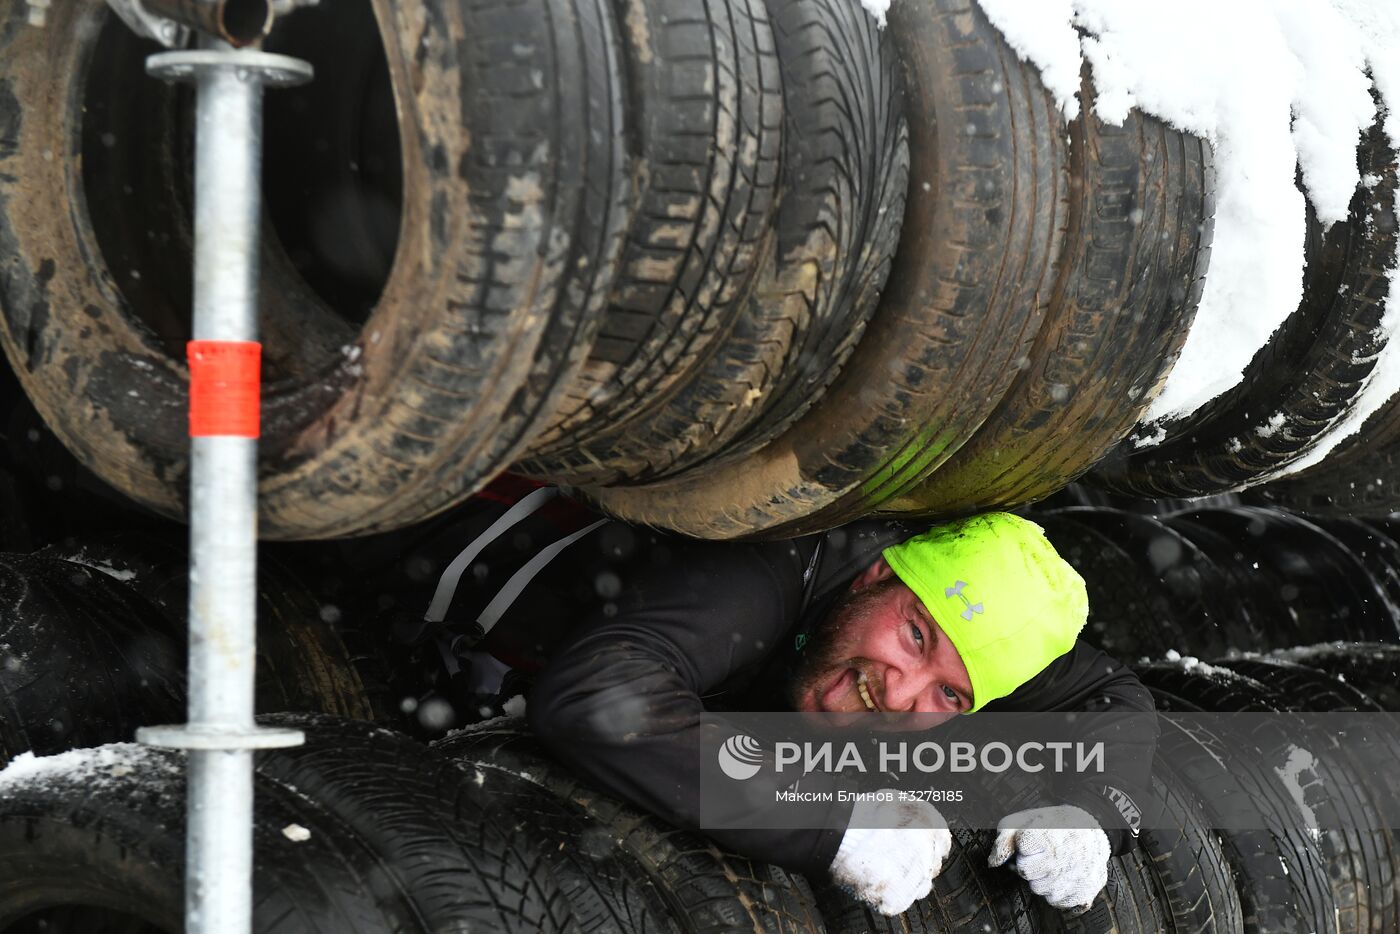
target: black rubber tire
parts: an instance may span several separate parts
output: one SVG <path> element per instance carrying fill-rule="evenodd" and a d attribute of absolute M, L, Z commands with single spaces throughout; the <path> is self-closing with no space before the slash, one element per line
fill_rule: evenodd
<path fill-rule="evenodd" d="M 1339 642 L 1290 649 L 1276 654 L 1280 657 L 1326 672 L 1363 692 L 1383 709 L 1391 713 L 1400 712 L 1400 645 L 1375 643 Z"/>
<path fill-rule="evenodd" d="M 792 934 L 825 930 L 811 890 L 802 876 L 725 851 L 692 832 L 676 829 L 579 781 L 549 758 L 537 741 L 517 721 L 460 731 L 434 745 L 464 767 L 493 768 L 526 777 L 562 800 L 575 802 L 591 820 L 603 826 L 622 849 L 640 864 L 670 904 L 673 917 L 688 934 L 715 934 L 722 931 L 753 931 L 762 934 Z"/>
<path fill-rule="evenodd" d="M 1389 531 L 1357 519 L 1308 516 L 1308 520 L 1334 538 L 1361 564 L 1383 593 L 1390 606 L 1400 607 L 1400 545 Z"/>
<path fill-rule="evenodd" d="M 1209 529 L 1240 546 L 1245 557 L 1238 573 L 1253 580 L 1245 596 L 1261 606 L 1276 600 L 1293 625 L 1295 638 L 1289 643 L 1249 647 L 1259 649 L 1285 647 L 1289 644 L 1311 644 L 1340 638 L 1361 641 L 1392 641 L 1400 636 L 1400 609 L 1391 604 L 1384 589 L 1365 566 L 1341 542 L 1304 517 L 1262 507 L 1237 507 L 1228 509 L 1211 509 L 1175 515 L 1167 522 L 1192 537 L 1186 525 Z"/>
<path fill-rule="evenodd" d="M 1159 757 L 1153 767 L 1154 794 L 1161 804 L 1161 829 L 1143 828 L 1137 842 L 1153 878 L 1158 901 L 1166 920 L 1163 929 L 1181 934 L 1240 934 L 1243 929 L 1242 911 L 1234 880 L 1217 832 L 1210 828 L 1202 805 L 1180 777 Z"/>
<path fill-rule="evenodd" d="M 751 452 L 783 432 L 821 396 L 859 340 L 875 307 L 899 239 L 909 175 L 908 134 L 892 39 L 855 0 L 768 0 L 784 91 L 783 155 L 773 239 L 767 244 L 734 326 L 650 414 L 602 434 L 555 461 L 561 469 L 529 469 L 576 485 L 611 486 L 653 480 L 718 456 L 727 461 Z"/>
<path fill-rule="evenodd" d="M 1129 556 L 1138 570 L 1130 580 L 1142 593 L 1159 594 L 1166 600 L 1166 609 L 1159 615 L 1169 620 L 1162 638 L 1181 639 L 1172 645 L 1163 645 L 1161 639 L 1154 640 L 1154 657 L 1171 648 L 1200 657 L 1222 654 L 1233 648 L 1252 649 L 1265 638 L 1245 603 L 1235 598 L 1224 573 L 1203 551 L 1169 525 L 1153 517 L 1117 509 L 1070 508 L 1053 514 L 1096 530 Z M 1107 576 L 1096 569 L 1090 569 L 1096 579 Z"/>
<path fill-rule="evenodd" d="M 340 609 L 320 603 L 290 570 L 260 554 L 258 573 L 256 614 L 258 626 L 257 705 L 259 713 L 295 711 L 317 712 L 367 720 L 385 719 L 390 707 L 381 659 L 366 649 L 351 653 L 339 624 Z M 145 623 L 179 646 L 178 659 L 168 673 L 172 680 L 180 678 L 187 639 L 189 557 L 183 539 L 151 533 L 115 533 L 42 548 L 37 555 L 65 560 L 101 571 L 148 601 L 160 614 Z"/>
<path fill-rule="evenodd" d="M 1134 560 L 1108 536 L 1080 520 L 1083 511 L 1075 509 L 1035 515 L 1035 519 L 1057 551 L 1084 579 L 1089 600 L 1089 616 L 1080 637 L 1111 655 L 1127 661 L 1142 657 L 1157 657 L 1190 641 L 1191 634 L 1180 625 L 1179 607 L 1170 592 L 1160 585 L 1160 580 Z"/>
<path fill-rule="evenodd" d="M 404 190 L 396 261 L 374 310 L 362 326 L 321 305 L 269 252 L 262 307 L 268 359 L 260 451 L 260 533 L 269 539 L 335 537 L 391 528 L 423 519 L 465 498 L 518 455 L 588 355 L 618 260 L 631 200 L 622 128 L 624 95 L 612 10 L 606 0 L 373 1 L 400 120 Z M 133 200 L 107 148 L 137 147 L 125 164 L 175 165 L 165 188 L 178 189 L 184 143 L 177 92 L 152 90 L 140 124 L 80 127 L 87 82 L 126 90 L 148 86 L 141 47 L 98 1 L 82 0 L 55 9 L 48 29 L 29 28 L 21 6 L 6 7 L 0 32 L 0 126 L 9 145 L 0 190 L 0 256 L 5 256 L 0 342 L 43 418 L 87 466 L 136 500 L 172 517 L 185 513 L 188 447 L 183 333 L 152 332 L 120 292 L 126 271 L 110 269 L 90 216 L 94 208 L 131 216 L 129 236 L 145 237 L 142 218 L 183 211 L 179 197 L 157 185 L 152 199 Z M 111 73 L 93 74 L 89 66 L 107 41 L 126 43 Z M 164 265 L 190 262 L 179 237 L 172 237 Z M 148 320 L 179 319 L 172 308 L 138 308 Z M 61 211 L 22 209 L 40 203 L 71 206 Z"/>
<path fill-rule="evenodd" d="M 1166 431 L 1167 443 L 1142 449 L 1126 444 L 1094 473 L 1093 480 L 1117 491 L 1148 497 L 1193 497 L 1227 492 L 1255 485 L 1304 456 L 1331 426 L 1347 413 L 1372 372 L 1386 340 L 1378 331 L 1384 311 L 1388 269 L 1394 266 L 1396 254 L 1396 157 L 1378 120 L 1361 138 L 1357 157 L 1361 174 L 1375 179 L 1374 184 L 1359 186 L 1352 200 L 1349 219 L 1324 230 L 1308 206 L 1304 293 L 1300 304 L 1248 366 L 1238 386 L 1180 423 L 1149 426 L 1153 431 Z M 1377 93 L 1377 108 L 1385 112 Z"/>
<path fill-rule="evenodd" d="M 102 573 L 79 565 L 43 557 L 2 555 L 0 563 L 0 715 L 0 766 L 22 752 L 48 755 L 73 748 L 132 740 L 136 727 L 184 720 L 183 647 L 160 631 L 158 610 Z"/>
<path fill-rule="evenodd" d="M 1075 915 L 1051 906 L 1042 899 L 1035 899 L 1039 930 L 1043 932 L 1065 932 L 1069 934 L 1099 934 L 1106 931 L 1115 934 L 1144 934 L 1167 931 L 1167 918 L 1154 886 L 1154 880 L 1144 858 L 1136 849 L 1109 859 L 1107 883 L 1086 912 Z"/>
<path fill-rule="evenodd" d="M 1219 831 L 1218 838 L 1235 879 L 1243 917 L 1243 930 L 1255 934 L 1334 930 L 1336 909 L 1325 862 L 1315 843 L 1302 827 L 1302 812 L 1267 767 L 1237 769 L 1227 772 L 1198 770 L 1195 766 L 1203 758 L 1197 747 L 1222 748 L 1223 741 L 1199 724 L 1178 718 L 1164 721 L 1156 758 L 1170 762 L 1205 810 L 1208 822 L 1217 809 L 1230 808 L 1229 813 L 1256 812 L 1252 823 L 1269 829 L 1248 831 Z M 1151 690 L 1159 710 L 1187 712 L 1192 709 L 1231 710 L 1266 708 L 1258 685 L 1240 676 L 1231 676 L 1226 686 L 1173 665 L 1155 664 L 1134 668 Z M 1232 695 L 1239 701 L 1233 706 L 1218 703 L 1216 699 Z"/>
<path fill-rule="evenodd" d="M 1016 382 L 975 436 L 925 481 L 885 506 L 938 517 L 1009 508 L 1040 500 L 1085 473 L 1128 434 L 1160 390 L 1194 320 L 1208 265 L 1214 218 L 1209 144 L 1134 109 L 1121 126 L 1106 125 L 1093 114 L 1094 87 L 1086 65 L 1081 82 L 1081 115 L 1070 124 L 1071 205 L 1064 252 L 1046 320 L 1027 356 L 1018 361 Z"/>
<path fill-rule="evenodd" d="M 1160 693 L 1175 700 L 1166 709 L 1178 712 L 1277 712 L 1278 708 L 1267 700 L 1264 685 L 1225 666 L 1217 666 L 1187 657 L 1179 660 L 1158 660 L 1133 665 L 1133 670 L 1155 696 Z"/>
<path fill-rule="evenodd" d="M 579 925 L 551 870 L 553 858 L 540 843 L 517 832 L 524 819 L 511 811 L 509 802 L 468 781 L 448 758 L 397 732 L 362 723 L 313 714 L 282 714 L 258 719 L 262 724 L 303 729 L 308 742 L 261 758 L 258 773 L 296 791 L 334 815 L 356 840 L 380 858 L 382 867 L 378 888 L 383 898 L 401 901 L 417 913 L 424 930 L 579 931 Z"/>
<path fill-rule="evenodd" d="M 0 784 L 0 928 L 18 930 L 47 919 L 79 917 L 72 931 L 138 930 L 143 934 L 176 934 L 184 930 L 185 772 L 183 754 L 149 747 L 104 747 L 105 759 L 84 767 L 70 766 L 35 780 Z M 253 931 L 259 934 L 375 934 L 424 931 L 410 914 L 377 897 L 378 857 L 338 830 L 337 822 L 302 796 L 273 782 L 255 780 Z M 311 832 L 308 840 L 293 843 L 282 831 L 295 824 Z"/>
<path fill-rule="evenodd" d="M 613 516 L 702 538 L 786 538 L 837 526 L 879 509 L 896 493 L 931 473 L 971 436 L 1007 391 L 1015 375 L 1014 361 L 1027 354 L 1046 311 L 1066 222 L 1068 176 L 1063 124 L 1035 70 L 1021 62 L 975 4 L 960 0 L 904 0 L 890 8 L 888 29 L 900 59 L 910 137 L 910 181 L 901 241 L 879 307 L 855 351 L 817 406 L 754 456 L 645 486 L 589 489 L 587 497 Z"/>
<path fill-rule="evenodd" d="M 964 931 L 991 931 L 1008 934 L 1035 934 L 1038 930 L 1034 900 L 1038 900 L 1014 873 L 986 866 L 992 839 L 991 833 L 954 829 L 954 845 L 930 894 L 896 917 L 883 916 L 830 882 L 818 888 L 817 897 L 830 934 L 953 934 Z"/>
<path fill-rule="evenodd" d="M 1280 655 L 1257 656 L 1251 655 L 1213 659 L 1211 665 L 1223 667 L 1252 679 L 1265 687 L 1271 698 L 1270 702 L 1278 709 L 1299 712 L 1384 712 L 1383 708 L 1360 689 L 1327 672 Z"/>
<path fill-rule="evenodd" d="M 1327 861 L 1338 912 L 1338 929 L 1345 933 L 1400 930 L 1400 905 L 1396 890 L 1400 852 L 1381 818 L 1392 795 L 1364 777 L 1368 774 L 1392 775 L 1400 760 L 1392 745 L 1387 769 L 1377 774 L 1372 768 L 1376 761 L 1353 757 L 1354 740 L 1336 756 L 1328 758 L 1329 768 L 1317 771 L 1321 792 L 1315 796 L 1323 811 L 1318 822 L 1333 825 L 1317 834 L 1320 850 Z M 1268 702 L 1282 711 L 1326 713 L 1363 712 L 1383 713 L 1382 708 L 1359 690 L 1322 671 L 1280 659 L 1238 658 L 1212 662 L 1256 680 L 1267 692 Z"/>
<path fill-rule="evenodd" d="M 1287 647 L 1303 641 L 1296 619 L 1289 612 L 1279 592 L 1272 588 L 1261 586 L 1256 571 L 1252 566 L 1256 557 L 1245 550 L 1250 543 L 1235 541 L 1207 527 L 1189 521 L 1189 514 L 1178 513 L 1163 517 L 1162 521 L 1201 550 L 1219 570 L 1225 579 L 1225 586 L 1219 593 L 1234 606 L 1240 606 L 1251 622 L 1251 631 L 1257 635 L 1251 650 L 1262 651 Z"/>
<path fill-rule="evenodd" d="M 535 439 L 522 471 L 559 481 L 593 477 L 595 458 L 609 459 L 613 440 L 630 422 L 653 415 L 719 346 L 744 310 L 759 260 L 769 247 L 772 216 L 778 200 L 783 123 L 782 81 L 772 30 L 763 0 L 616 0 L 617 14 L 623 25 L 621 46 L 628 74 L 638 208 L 632 220 L 601 332 L 587 363 L 568 388 L 552 423 Z"/>
<path fill-rule="evenodd" d="M 496 805 L 505 805 L 518 832 L 543 852 L 548 864 L 542 869 L 551 875 L 567 902 L 582 934 L 631 934 L 635 932 L 681 933 L 682 925 L 673 915 L 665 895 L 638 861 L 617 845 L 609 828 L 590 817 L 582 808 L 527 779 L 491 764 L 460 762 L 463 780 L 475 784 Z"/>
<path fill-rule="evenodd" d="M 504 807 L 462 779 L 455 765 L 405 737 L 378 728 L 327 717 L 283 716 L 262 721 L 305 730 L 307 745 L 262 753 L 256 773 L 254 930 L 262 934 L 301 932 L 423 932 L 474 930 L 533 932 L 578 930 L 539 850 L 517 835 Z M 169 931 L 180 931 L 185 781 L 182 755 L 128 747 L 122 754 L 144 765 L 125 775 L 117 769 L 57 774 L 40 781 L 0 785 L 0 861 L 7 869 L 0 892 L 0 920 L 43 898 L 68 905 L 94 890 L 126 913 L 149 917 Z M 293 843 L 282 831 L 295 823 L 310 831 L 310 839 Z M 67 870 L 70 886 L 55 891 L 54 870 Z"/>

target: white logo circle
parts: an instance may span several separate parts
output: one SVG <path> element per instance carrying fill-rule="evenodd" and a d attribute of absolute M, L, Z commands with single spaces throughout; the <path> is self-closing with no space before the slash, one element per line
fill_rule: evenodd
<path fill-rule="evenodd" d="M 727 740 L 719 749 L 718 760 L 721 770 L 730 778 L 739 781 L 750 779 L 760 771 L 763 758 L 761 745 L 753 737 L 743 734 L 739 734 Z"/>

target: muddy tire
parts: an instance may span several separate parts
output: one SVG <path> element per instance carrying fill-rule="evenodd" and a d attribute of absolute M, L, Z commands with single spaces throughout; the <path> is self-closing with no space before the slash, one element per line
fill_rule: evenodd
<path fill-rule="evenodd" d="M 634 419 L 554 460 L 559 470 L 529 463 L 528 470 L 573 484 L 599 486 L 624 485 L 674 474 L 702 461 L 729 460 L 757 449 L 787 428 L 821 396 L 859 340 L 884 285 L 899 238 L 909 173 L 907 132 L 892 39 L 855 0 L 770 0 L 769 7 L 783 80 L 784 110 L 781 196 L 771 239 L 765 241 L 752 289 L 745 293 L 735 324 L 647 416 Z"/>
<path fill-rule="evenodd" d="M 1093 86 L 1086 66 L 1081 85 L 1081 115 L 1070 124 L 1071 205 L 1064 250 L 1047 317 L 1027 355 L 1016 361 L 1016 382 L 974 437 L 925 481 L 885 506 L 930 515 L 960 515 L 997 508 L 1010 508 L 1043 499 L 1090 469 L 1128 434 L 1161 389 L 1192 324 L 1206 277 L 1215 209 L 1209 186 L 1211 153 L 1208 143 L 1134 110 L 1120 127 L 1103 123 L 1092 113 Z"/>
<path fill-rule="evenodd" d="M 260 466 L 260 532 L 271 539 L 333 537 L 391 528 L 424 518 L 459 501 L 510 462 L 543 424 L 592 345 L 620 251 L 630 198 L 622 128 L 623 91 L 612 10 L 606 0 L 471 0 L 465 3 L 372 1 L 385 58 L 379 107 L 398 111 L 399 146 L 382 154 L 401 163 L 402 189 L 393 266 L 362 308 L 333 308 L 304 282 L 271 236 L 263 253 L 263 334 L 266 350 Z M 188 95 L 145 78 L 142 45 L 98 2 L 83 0 L 59 8 L 45 30 L 27 27 L 24 5 L 8 5 L 0 29 L 0 195 L 0 255 L 5 256 L 0 343 L 45 420 L 86 465 L 138 501 L 172 517 L 184 514 L 188 470 L 184 349 L 188 294 L 161 279 L 165 267 L 188 268 Z M 160 262 L 127 268 L 128 245 L 158 234 Z M 336 18 L 363 5 L 339 2 L 304 14 Z M 309 133 L 340 131 L 305 118 Z"/>
<path fill-rule="evenodd" d="M 525 777 L 563 800 L 575 803 L 589 819 L 604 827 L 618 846 L 638 862 L 663 895 L 683 931 L 705 934 L 738 930 L 784 934 L 825 930 L 811 890 L 802 876 L 725 851 L 693 833 L 674 828 L 578 781 L 562 766 L 553 761 L 533 737 L 521 731 L 519 724 L 460 731 L 433 746 L 466 768 L 493 769 Z"/>
<path fill-rule="evenodd" d="M 1144 497 L 1193 497 L 1227 492 L 1255 485 L 1302 458 L 1347 413 L 1371 375 L 1386 341 L 1379 327 L 1385 310 L 1388 269 L 1396 264 L 1396 157 L 1378 120 L 1363 137 L 1357 154 L 1361 174 L 1375 181 L 1357 188 L 1348 219 L 1325 230 L 1308 207 L 1304 293 L 1300 304 L 1247 367 L 1238 387 L 1212 402 L 1180 424 L 1158 426 L 1167 433 L 1168 443 L 1136 451 L 1126 445 L 1092 475 L 1095 481 L 1115 490 Z"/>
<path fill-rule="evenodd" d="M 758 264 L 771 247 L 773 213 L 778 201 L 783 128 L 782 78 L 767 9 L 761 0 L 620 0 L 617 11 L 624 25 L 622 46 L 629 75 L 638 208 L 627 236 L 621 267 L 596 345 L 586 365 L 569 386 L 553 424 L 538 436 L 521 471 L 556 481 L 580 482 L 634 466 L 615 446 L 632 423 L 647 424 L 703 368 L 745 313 Z"/>
<path fill-rule="evenodd" d="M 105 575 L 90 568 L 50 558 L 0 555 L 0 665 L 0 765 L 24 751 L 47 755 L 78 747 L 130 741 L 137 727 L 184 720 L 183 645 L 161 632 L 159 610 Z"/>
<path fill-rule="evenodd" d="M 910 181 L 901 240 L 881 302 L 858 346 L 818 405 L 779 437 L 747 459 L 644 486 L 589 489 L 589 498 L 610 515 L 703 538 L 781 538 L 831 528 L 878 509 L 898 493 L 929 475 L 971 436 L 1004 396 L 1015 375 L 1014 361 L 1027 353 L 1045 314 L 1066 221 L 1067 158 L 1063 129 L 1053 103 L 1034 70 L 1021 62 L 976 6 L 959 0 L 910 0 L 891 7 L 889 29 L 899 57 L 910 137 Z"/>

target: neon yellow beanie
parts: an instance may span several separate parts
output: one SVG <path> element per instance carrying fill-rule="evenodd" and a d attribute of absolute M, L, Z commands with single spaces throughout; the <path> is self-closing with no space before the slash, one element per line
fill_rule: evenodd
<path fill-rule="evenodd" d="M 884 557 L 901 581 L 913 590 L 957 649 L 968 671 L 973 693 L 972 713 L 994 699 L 1007 696 L 1071 648 L 1087 618 L 1088 601 L 1083 579 L 1055 550 L 1037 524 L 1007 513 L 990 513 L 943 525 L 884 550 Z"/>

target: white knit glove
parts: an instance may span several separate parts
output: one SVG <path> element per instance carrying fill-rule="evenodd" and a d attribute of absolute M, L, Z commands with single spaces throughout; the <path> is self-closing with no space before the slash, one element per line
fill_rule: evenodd
<path fill-rule="evenodd" d="M 1014 871 L 1029 884 L 1030 889 L 1056 908 L 1086 910 L 1106 884 L 1111 847 L 1108 837 L 1091 816 L 1081 808 L 1066 805 L 1020 811 L 1004 817 L 998 824 L 998 833 L 989 858 L 989 866 L 1001 866 L 1015 853 Z"/>
<path fill-rule="evenodd" d="M 895 800 L 885 801 L 858 800 L 830 870 L 834 881 L 850 889 L 854 895 L 886 916 L 897 915 L 908 909 L 915 901 L 928 895 L 952 847 L 952 838 L 945 819 L 932 805 L 924 801 L 899 801 L 897 791 L 883 790 Z"/>

